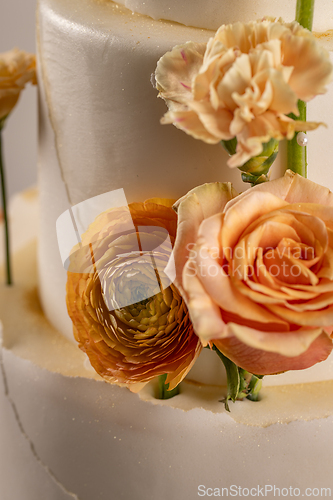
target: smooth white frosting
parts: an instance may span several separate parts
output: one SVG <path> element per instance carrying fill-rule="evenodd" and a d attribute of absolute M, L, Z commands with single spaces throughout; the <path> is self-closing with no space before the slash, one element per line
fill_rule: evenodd
<path fill-rule="evenodd" d="M 185 25 L 210 29 L 217 29 L 220 25 L 232 23 L 239 21 L 246 22 L 253 20 L 259 19 L 265 16 L 277 17 L 281 17 L 286 21 L 291 21 L 295 19 L 296 4 L 296 0 L 184 0 L 117 0 L 117 3 L 125 6 L 129 9 L 135 12 L 147 15 L 154 19 L 163 19 L 178 22 Z M 316 0 L 315 7 L 313 29 L 317 31 L 325 31 L 333 27 L 333 4 L 331 0 Z"/>

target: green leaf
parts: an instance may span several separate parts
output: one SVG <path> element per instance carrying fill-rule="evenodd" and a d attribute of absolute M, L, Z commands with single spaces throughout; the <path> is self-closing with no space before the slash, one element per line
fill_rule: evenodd
<path fill-rule="evenodd" d="M 237 143 L 237 139 L 235 136 L 234 138 L 228 141 L 225 140 L 221 140 L 221 143 L 224 148 L 228 153 L 230 155 L 234 155 L 236 152 Z"/>
<path fill-rule="evenodd" d="M 252 401 L 259 401 L 259 392 L 261 388 L 263 375 L 255 375 L 239 367 L 217 349 L 215 345 L 213 345 L 213 350 L 215 350 L 225 367 L 227 375 L 227 397 L 222 401 L 225 405 L 225 409 L 230 412 L 228 401 L 231 400 L 234 402 L 246 398 Z"/>

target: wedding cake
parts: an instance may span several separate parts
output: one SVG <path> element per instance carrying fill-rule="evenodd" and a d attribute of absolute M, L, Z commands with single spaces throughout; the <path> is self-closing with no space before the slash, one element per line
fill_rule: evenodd
<path fill-rule="evenodd" d="M 228 155 L 220 145 L 208 145 L 191 137 L 171 126 L 159 125 L 166 106 L 157 96 L 153 74 L 160 57 L 176 45 L 189 41 L 206 42 L 223 23 L 246 22 L 267 16 L 282 17 L 286 22 L 294 19 L 294 1 L 259 1 L 194 0 L 190 1 L 158 0 L 39 0 L 37 11 L 37 45 L 40 101 L 39 156 L 39 199 L 37 208 L 36 194 L 29 191 L 16 198 L 12 205 L 15 287 L 1 288 L 0 313 L 2 328 L 1 370 L 4 383 L 1 389 L 1 448 L 0 487 L 2 500 L 47 498 L 51 500 L 132 499 L 186 500 L 202 496 L 322 496 L 333 487 L 330 470 L 333 454 L 330 444 L 333 436 L 333 356 L 309 369 L 266 377 L 261 402 L 240 401 L 230 405 L 231 413 L 226 413 L 220 400 L 225 394 L 225 374 L 215 354 L 205 349 L 182 385 L 181 394 L 164 401 L 155 399 L 154 385 L 148 385 L 137 396 L 127 389 L 105 383 L 92 369 L 85 354 L 78 349 L 73 338 L 73 326 L 66 309 L 66 269 L 55 226 L 64 214 L 87 201 L 121 189 L 128 204 L 154 197 L 178 199 L 194 187 L 207 182 L 232 182 L 238 191 L 245 190 L 238 170 L 227 167 Z M 328 128 L 321 127 L 309 134 L 308 151 L 308 178 L 333 190 L 333 175 L 330 170 L 330 134 L 333 127 L 333 85 L 308 108 L 308 120 L 324 122 Z M 332 50 L 333 6 L 329 0 L 317 0 L 313 30 L 327 50 Z M 273 178 L 283 174 L 284 145 L 273 169 Z"/>

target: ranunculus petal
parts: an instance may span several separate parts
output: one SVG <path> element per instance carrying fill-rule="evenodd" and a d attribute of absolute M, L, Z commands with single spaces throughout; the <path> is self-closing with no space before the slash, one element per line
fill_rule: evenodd
<path fill-rule="evenodd" d="M 89 357 L 91 364 L 99 374 L 111 383 L 130 386 L 136 392 L 147 382 L 160 375 L 167 373 L 171 388 L 184 378 L 197 358 L 202 347 L 201 342 L 195 334 L 184 302 L 175 286 L 168 280 L 163 271 L 172 250 L 171 245 L 175 239 L 177 215 L 171 207 L 173 201 L 155 198 L 142 203 L 133 203 L 126 207 L 110 209 L 99 215 L 82 236 L 82 251 L 74 253 L 69 266 L 67 286 L 67 307 L 74 326 L 74 333 L 80 347 Z"/>

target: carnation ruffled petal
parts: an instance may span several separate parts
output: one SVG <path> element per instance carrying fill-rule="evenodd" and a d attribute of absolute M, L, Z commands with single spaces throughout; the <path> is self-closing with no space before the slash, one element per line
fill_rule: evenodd
<path fill-rule="evenodd" d="M 291 139 L 298 130 L 314 130 L 319 123 L 307 123 L 293 120 L 289 115 L 293 113 L 298 116 L 297 103 L 299 99 L 308 100 L 326 91 L 325 87 L 332 78 L 332 67 L 327 53 L 317 42 L 314 36 L 296 23 L 286 24 L 281 21 L 266 20 L 244 24 L 239 22 L 232 25 L 222 26 L 208 42 L 207 46 L 190 43 L 176 47 L 159 61 L 156 74 L 160 95 L 166 102 L 170 111 L 162 122 L 173 124 L 195 138 L 213 144 L 221 140 L 237 139 L 237 152 L 228 162 L 229 167 L 240 167 L 252 157 L 261 153 L 263 149 L 262 144 L 272 139 L 280 140 L 284 138 Z M 192 115 L 197 113 L 197 119 Z"/>
<path fill-rule="evenodd" d="M 191 95 L 192 83 L 193 78 L 198 72 L 202 64 L 206 45 L 190 42 L 185 43 L 187 44 L 177 46 L 160 58 L 155 75 L 157 88 L 165 99 L 177 102 L 181 104 L 186 104 Z"/>

